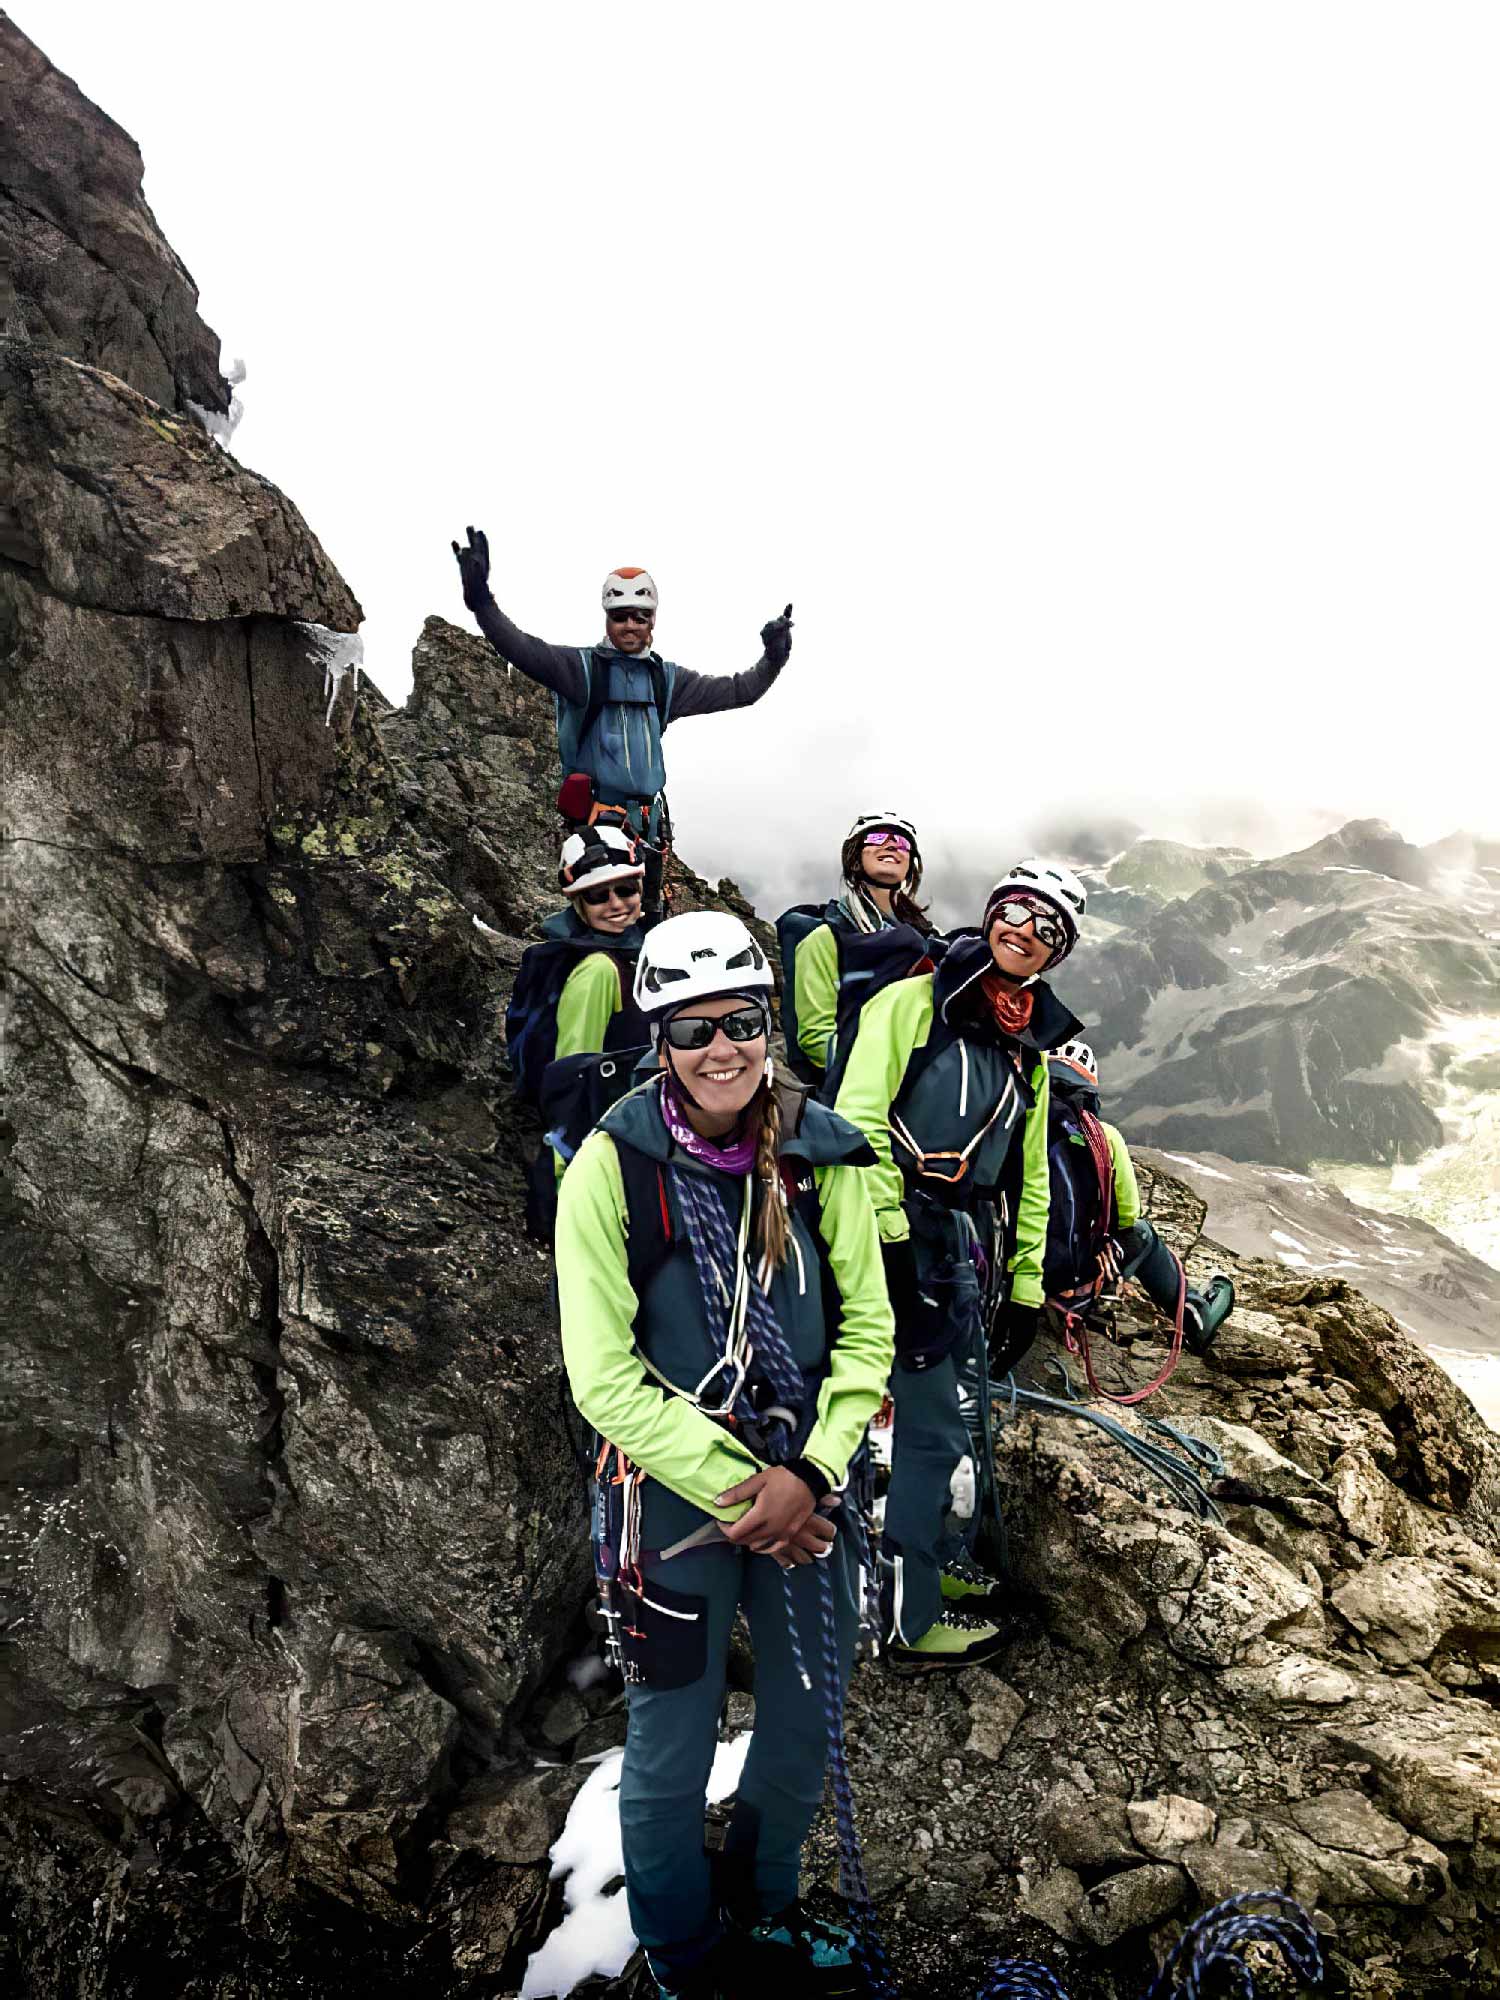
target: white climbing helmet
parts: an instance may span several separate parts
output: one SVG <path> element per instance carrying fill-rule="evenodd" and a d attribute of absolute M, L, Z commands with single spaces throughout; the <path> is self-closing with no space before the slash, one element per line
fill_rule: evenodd
<path fill-rule="evenodd" d="M 642 568 L 625 566 L 611 571 L 604 581 L 602 589 L 602 604 L 606 613 L 627 608 L 642 609 L 654 615 L 658 607 L 657 587 L 649 573 Z"/>
<path fill-rule="evenodd" d="M 1067 936 L 1066 944 L 1055 953 L 1051 963 L 1060 963 L 1076 946 L 1087 904 L 1086 890 L 1077 875 L 1064 864 L 1037 857 L 1029 857 L 1015 864 L 993 887 L 987 900 L 984 927 L 987 933 L 995 906 L 1011 892 L 1022 891 L 1042 897 L 1056 910 L 1063 921 Z"/>
<path fill-rule="evenodd" d="M 1098 1087 L 1098 1075 L 1097 1062 L 1091 1046 L 1082 1040 L 1072 1040 L 1051 1051 L 1049 1060 L 1066 1064 L 1080 1074 L 1094 1087 Z"/>
<path fill-rule="evenodd" d="M 565 896 L 574 897 L 586 890 L 617 882 L 644 881 L 645 870 L 637 843 L 621 830 L 611 826 L 594 825 L 583 832 L 571 834 L 562 847 L 558 872 L 559 888 Z"/>
<path fill-rule="evenodd" d="M 634 1005 L 647 1016 L 673 1013 L 692 1001 L 725 995 L 770 993 L 774 981 L 766 954 L 742 921 L 722 911 L 687 912 L 659 923 L 648 934 L 637 963 L 634 984 Z"/>
<path fill-rule="evenodd" d="M 845 844 L 874 830 L 888 830 L 902 833 L 911 843 L 913 854 L 919 850 L 915 826 L 902 815 L 891 813 L 867 813 L 859 816 L 851 826 L 845 838 Z"/>

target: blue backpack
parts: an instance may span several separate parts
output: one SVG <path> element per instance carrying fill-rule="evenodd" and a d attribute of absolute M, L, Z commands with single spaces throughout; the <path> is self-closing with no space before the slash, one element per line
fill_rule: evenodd
<path fill-rule="evenodd" d="M 550 1246 L 556 1231 L 557 1181 L 554 1153 L 569 1163 L 598 1120 L 637 1080 L 637 1066 L 652 1053 L 649 1044 L 603 1052 L 585 1052 L 550 1062 L 544 1071 L 538 1100 L 544 1128 L 543 1144 L 527 1171 L 525 1226 L 532 1239 Z"/>
<path fill-rule="evenodd" d="M 608 940 L 598 933 L 586 937 L 549 938 L 528 948 L 522 957 L 505 1018 L 507 1052 L 517 1097 L 540 1109 L 544 1075 L 556 1056 L 558 1003 L 569 975 L 585 956 L 602 951 L 614 959 L 620 982 L 621 1006 L 612 1017 L 606 1037 L 606 1049 L 617 1050 L 646 1040 L 645 1021 L 632 1002 L 631 981 L 637 951 L 611 951 Z"/>
<path fill-rule="evenodd" d="M 821 1075 L 802 1053 L 796 1015 L 794 962 L 797 948 L 822 924 L 830 923 L 837 934 L 839 927 L 837 902 L 824 905 L 804 904 L 792 906 L 777 919 L 775 928 L 782 975 L 780 999 L 780 1020 L 785 1039 L 789 1066 L 801 1081 L 815 1088 L 822 1082 Z"/>
<path fill-rule="evenodd" d="M 947 939 L 925 934 L 903 922 L 869 933 L 851 931 L 838 933 L 839 977 L 835 1028 L 829 1063 L 818 1094 L 826 1104 L 833 1106 L 858 1032 L 862 1010 L 874 996 L 899 980 L 935 970 L 946 949 Z"/>
<path fill-rule="evenodd" d="M 1101 1255 L 1113 1231 L 1115 1222 L 1113 1164 L 1107 1134 L 1092 1110 L 1076 1099 L 1053 1095 L 1049 1114 L 1048 1147 L 1050 1178 L 1050 1204 L 1043 1279 L 1047 1300 L 1068 1303 L 1097 1290 Z"/>

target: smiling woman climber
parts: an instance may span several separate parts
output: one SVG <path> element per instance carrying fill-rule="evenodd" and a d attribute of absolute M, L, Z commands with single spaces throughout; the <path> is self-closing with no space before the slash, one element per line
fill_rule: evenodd
<path fill-rule="evenodd" d="M 1060 864 L 1031 859 L 1017 864 L 990 892 L 979 931 L 955 933 L 937 970 L 896 978 L 864 1003 L 852 1044 L 842 1029 L 835 1105 L 870 1141 L 879 1163 L 869 1171 L 896 1323 L 893 1460 L 883 1539 L 891 1596 L 889 1661 L 908 1671 L 968 1665 L 997 1649 L 997 1626 L 964 1600 L 984 1600 L 996 1586 L 944 1532 L 952 1475 L 970 1447 L 959 1399 L 960 1380 L 976 1363 L 990 1315 L 985 1293 L 1010 1278 L 1000 1307 L 1011 1339 L 1028 1345 L 1042 1302 L 1049 1195 L 1047 1050 L 1073 1036 L 1080 1025 L 1039 977 L 1075 948 L 1087 898 L 1078 877 Z"/>
<path fill-rule="evenodd" d="M 782 1023 L 792 1064 L 804 1079 L 817 1085 L 827 1070 L 836 1023 L 844 940 L 907 926 L 925 939 L 934 929 L 917 899 L 924 869 L 913 824 L 898 814 L 876 813 L 858 817 L 843 841 L 840 856 L 842 888 L 825 906 L 797 905 L 785 912 L 776 925 L 785 983 L 782 1004 Z"/>
<path fill-rule="evenodd" d="M 656 1048 L 658 1071 L 607 1112 L 567 1169 L 560 1192 L 556 1254 L 564 1358 L 575 1403 L 600 1440 L 593 1524 L 596 1567 L 612 1650 L 625 1675 L 630 1712 L 619 1803 L 629 1910 L 662 1994 L 709 2000 L 754 1967 L 756 1989 L 779 1980 L 829 1995 L 859 1990 L 850 1935 L 814 1918 L 797 1903 L 800 1846 L 822 1795 L 832 1653 L 835 1689 L 848 1678 L 857 1626 L 860 1529 L 844 1484 L 889 1372 L 893 1332 L 873 1212 L 860 1168 L 874 1157 L 859 1133 L 793 1085 L 774 1079 L 768 1053 L 770 964 L 746 926 L 724 913 L 673 917 L 646 937 L 634 990 Z M 744 1609 L 756 1655 L 756 1723 L 717 1880 L 703 1854 L 703 1816 L 735 1614 Z"/>

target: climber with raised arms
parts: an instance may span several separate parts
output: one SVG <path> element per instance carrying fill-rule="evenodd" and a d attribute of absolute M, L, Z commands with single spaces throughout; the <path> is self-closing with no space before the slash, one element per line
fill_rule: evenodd
<path fill-rule="evenodd" d="M 647 842 L 645 905 L 649 914 L 658 908 L 669 818 L 665 812 L 662 734 L 670 724 L 686 718 L 750 706 L 766 693 L 788 660 L 792 637 L 791 605 L 761 628 L 762 654 L 754 666 L 732 675 L 704 675 L 662 658 L 652 647 L 658 604 L 657 585 L 644 569 L 626 566 L 609 572 L 601 590 L 606 632 L 597 644 L 582 647 L 551 644 L 521 631 L 496 604 L 489 585 L 490 559 L 486 534 L 469 527 L 465 547 L 453 542 L 466 605 L 501 658 L 550 690 L 555 701 L 563 785 L 558 797 L 559 811 L 572 827 L 611 820 Z"/>
<path fill-rule="evenodd" d="M 634 987 L 656 1050 L 655 1072 L 605 1114 L 562 1178 L 556 1244 L 563 1354 L 574 1401 L 599 1440 L 593 1522 L 596 1570 L 612 1651 L 626 1678 L 629 1718 L 619 1800 L 629 1912 L 661 1994 L 708 2000 L 742 1981 L 831 1995 L 860 1991 L 850 1934 L 807 1913 L 797 1900 L 800 1848 L 821 1797 L 830 1715 L 841 1703 L 857 1632 L 861 1528 L 845 1483 L 889 1374 L 893 1328 L 864 1166 L 875 1157 L 859 1132 L 773 1070 L 768 1050 L 772 969 L 750 930 L 724 912 L 669 918 L 645 938 Z M 735 1616 L 743 1608 L 756 1655 L 756 1724 L 717 1876 L 703 1854 L 703 1817 Z"/>
<path fill-rule="evenodd" d="M 991 889 L 979 930 L 954 933 L 937 969 L 895 978 L 864 1002 L 852 1042 L 841 1032 L 836 1066 L 826 1084 L 840 1114 L 863 1130 L 878 1158 L 869 1171 L 896 1325 L 893 1456 L 883 1535 L 892 1667 L 909 1672 L 967 1666 L 998 1649 L 1000 1630 L 980 1606 L 998 1589 L 947 1525 L 952 1475 L 972 1447 L 960 1400 L 960 1382 L 976 1365 L 987 1330 L 986 1285 L 1006 1284 L 999 1315 L 1008 1339 L 1029 1345 L 1043 1302 L 1043 1263 L 1048 1221 L 1048 1050 L 1077 1032 L 1079 1024 L 1040 977 L 1075 947 L 1087 898 L 1078 877 L 1060 863 L 1034 859 L 1018 863 Z"/>
<path fill-rule="evenodd" d="M 823 1080 L 835 1031 L 841 981 L 847 955 L 846 940 L 875 936 L 906 926 L 922 940 L 934 931 L 918 898 L 924 870 L 914 825 L 903 816 L 891 813 L 860 814 L 845 837 L 840 852 L 841 889 L 824 905 L 797 905 L 783 913 L 776 926 L 783 971 L 782 1024 L 791 1061 L 803 1079 L 815 1085 Z"/>

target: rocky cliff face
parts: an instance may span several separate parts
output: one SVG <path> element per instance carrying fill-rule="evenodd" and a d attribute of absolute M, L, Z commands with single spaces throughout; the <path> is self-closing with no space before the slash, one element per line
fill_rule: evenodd
<path fill-rule="evenodd" d="M 323 633 L 352 631 L 359 610 L 291 502 L 209 442 L 185 405 L 228 400 L 186 276 L 153 229 L 130 142 L 0 21 L 6 242 L 25 251 L 0 359 L 5 527 L 0 563 L 0 665 L 6 712 L 6 1173 L 0 1200 L 4 1786 L 0 1815 L 0 1963 L 17 1993 L 273 2000 L 346 1991 L 502 1994 L 554 1913 L 545 1858 L 588 1755 L 620 1738 L 619 1691 L 567 1684 L 589 1592 L 580 1481 L 564 1416 L 545 1261 L 520 1234 L 520 1160 L 534 1138 L 509 1101 L 499 1025 L 512 967 L 550 895 L 549 706 L 465 633 L 428 621 L 404 712 L 341 685 L 327 726 Z M 1002 1433 L 1016 1630 L 997 1672 L 912 1688 L 862 1670 L 851 1705 L 855 1775 L 903 1979 L 920 1992 L 1017 1943 L 1066 1965 L 1076 1994 L 1130 1995 L 1161 1928 L 1228 1887 L 1287 1880 L 1325 1913 L 1343 1989 L 1360 1996 L 1500 1992 L 1492 1941 L 1500 1884 L 1498 1459 L 1464 1401 L 1358 1293 L 1250 1265 L 1239 1327 L 1153 1405 L 1222 1451 L 1221 1523 L 1201 1522 L 1072 1418 L 1024 1416 Z M 1162 1224 L 1193 1243 L 1202 1207 L 1165 1175 L 1152 1191 Z M 684 902 L 714 894 L 684 873 Z"/>

